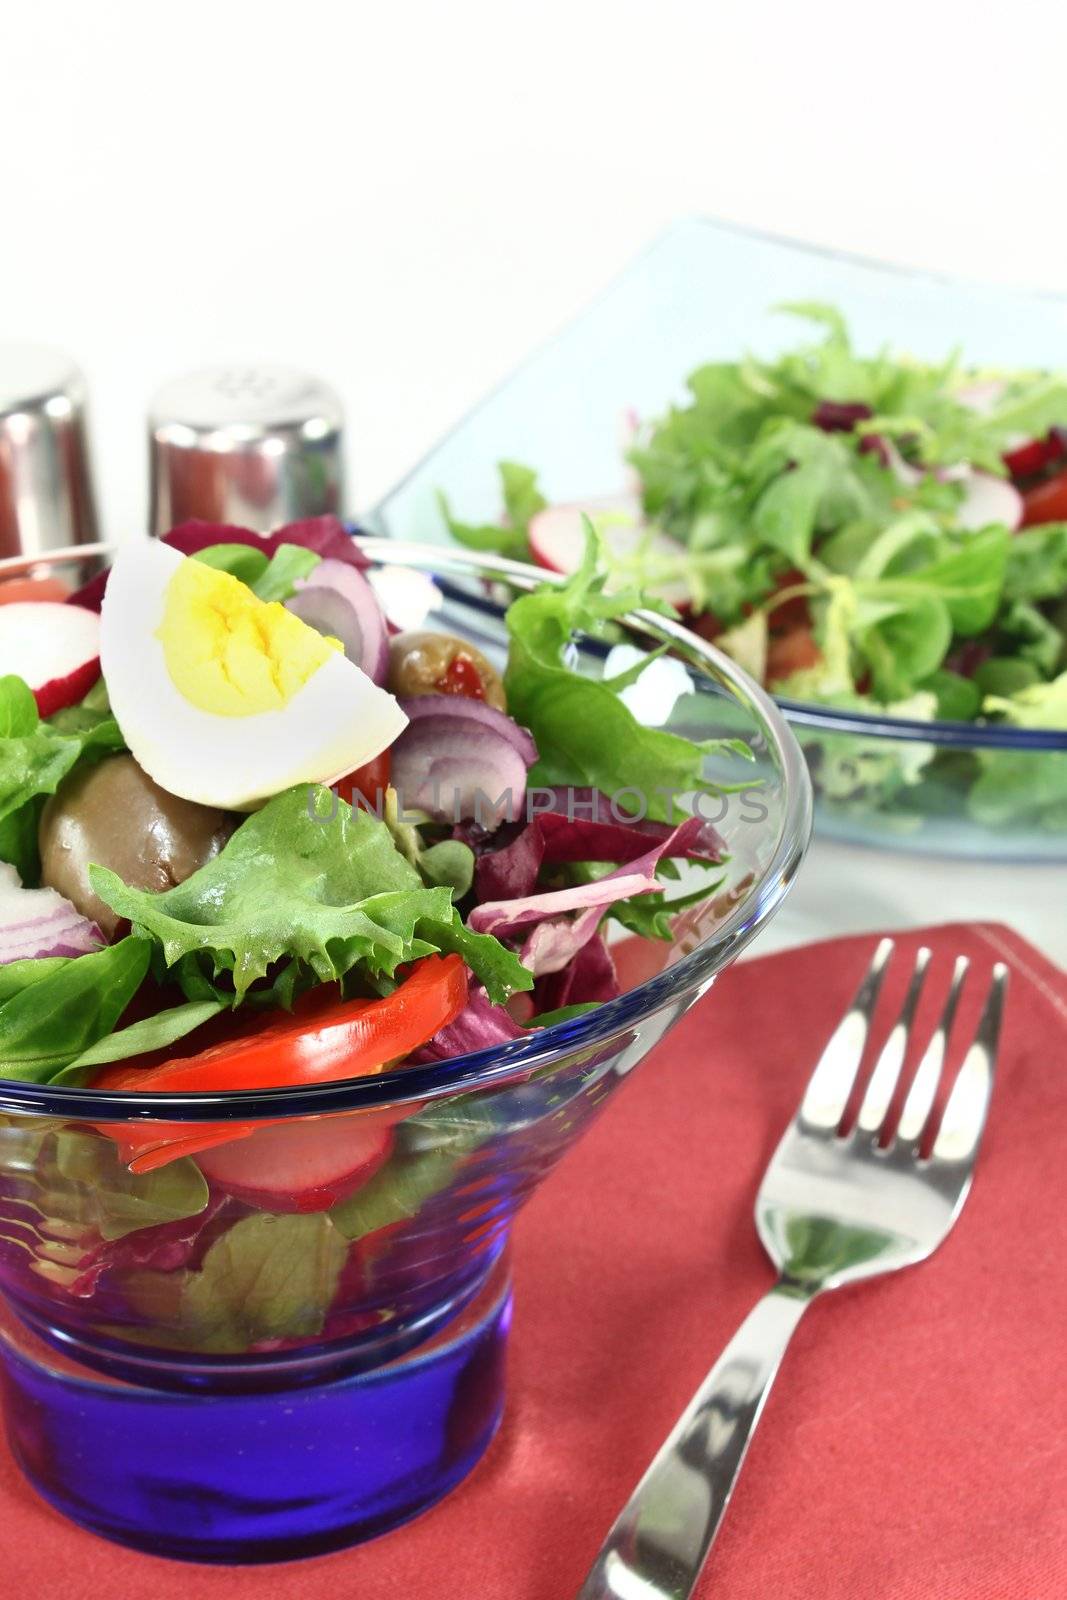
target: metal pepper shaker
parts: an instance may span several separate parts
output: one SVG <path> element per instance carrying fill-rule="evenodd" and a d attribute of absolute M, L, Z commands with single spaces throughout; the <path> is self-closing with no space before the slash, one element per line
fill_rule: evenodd
<path fill-rule="evenodd" d="M 208 367 L 170 380 L 155 393 L 149 408 L 150 496 L 149 532 L 157 536 L 189 518 L 236 524 L 264 532 L 300 518 L 340 512 L 343 506 L 342 409 L 337 395 L 317 377 L 298 369 L 272 365 Z"/>
<path fill-rule="evenodd" d="M 94 542 L 98 535 L 87 435 L 85 381 L 70 357 L 51 349 L 23 343 L 4 343 L 0 345 L 0 557 L 29 556 L 67 546 Z"/>

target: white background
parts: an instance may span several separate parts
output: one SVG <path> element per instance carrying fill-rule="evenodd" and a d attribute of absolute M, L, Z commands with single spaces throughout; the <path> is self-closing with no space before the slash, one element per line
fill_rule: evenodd
<path fill-rule="evenodd" d="M 143 524 L 145 397 L 167 375 L 209 360 L 281 359 L 309 366 L 334 382 L 347 404 L 355 499 L 366 505 L 526 351 L 579 309 L 664 224 L 685 212 L 710 214 L 902 261 L 1067 290 L 1067 208 L 1064 201 L 1067 31 L 1063 8 L 939 3 L 701 3 L 697 0 L 455 0 L 451 3 L 195 0 L 170 5 L 129 0 L 55 0 L 7 6 L 0 44 L 1 334 L 56 343 L 77 357 L 90 378 L 99 479 L 110 533 Z"/>
<path fill-rule="evenodd" d="M 1067 290 L 1067 19 L 1061 6 L 937 3 L 698 3 L 694 0 L 471 0 L 415 4 L 181 0 L 180 4 L 56 0 L 8 7 L 0 40 L 0 333 L 66 347 L 87 370 L 105 529 L 115 536 L 142 528 L 145 515 L 144 406 L 149 392 L 170 374 L 211 360 L 285 360 L 308 366 L 335 383 L 347 407 L 355 503 L 368 505 L 475 399 L 590 298 L 666 223 L 685 212 L 714 215 L 872 255 L 994 279 Z M 1067 894 L 1050 874 L 931 867 L 902 858 L 822 851 L 775 929 L 776 941 L 849 927 L 1000 912 L 1067 960 L 1060 905 Z"/>

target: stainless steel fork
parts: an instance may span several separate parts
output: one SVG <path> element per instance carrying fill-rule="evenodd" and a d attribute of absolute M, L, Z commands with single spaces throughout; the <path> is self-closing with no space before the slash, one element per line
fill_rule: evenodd
<path fill-rule="evenodd" d="M 849 1010 L 840 1022 L 816 1067 L 796 1116 L 774 1154 L 756 1199 L 756 1228 L 781 1276 L 750 1313 L 703 1383 L 617 1518 L 577 1600 L 686 1600 L 692 1593 L 722 1519 L 761 1411 L 791 1336 L 811 1302 L 820 1292 L 926 1260 L 950 1231 L 969 1190 L 991 1095 L 1007 975 L 1004 965 L 996 965 L 981 1017 L 940 1120 L 929 1127 L 968 961 L 958 958 L 940 1021 L 916 1070 L 898 1121 L 890 1116 L 930 953 L 921 948 L 903 1005 L 869 1078 L 856 1122 L 842 1128 L 860 1069 L 873 1015 L 893 943 L 883 939 Z"/>

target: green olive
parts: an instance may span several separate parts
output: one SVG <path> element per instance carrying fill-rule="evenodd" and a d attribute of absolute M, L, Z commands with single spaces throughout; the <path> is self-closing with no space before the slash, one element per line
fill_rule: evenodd
<path fill-rule="evenodd" d="M 183 881 L 221 849 L 233 827 L 227 813 L 172 795 L 158 786 L 129 755 L 117 755 L 72 775 L 46 804 L 40 821 L 39 838 L 43 883 L 65 896 L 82 914 L 94 920 L 109 938 L 115 933 L 121 919 L 94 893 L 87 870 L 92 863 L 112 869 L 130 886 L 159 893 Z"/>
<path fill-rule="evenodd" d="M 506 697 L 501 676 L 481 651 L 467 642 L 449 634 L 419 630 L 399 634 L 391 640 L 387 686 L 399 698 L 413 698 L 436 693 L 462 693 L 462 669 L 473 673 L 481 688 L 481 696 L 486 703 L 501 711 L 506 711 Z M 455 686 L 449 684 L 450 672 Z"/>

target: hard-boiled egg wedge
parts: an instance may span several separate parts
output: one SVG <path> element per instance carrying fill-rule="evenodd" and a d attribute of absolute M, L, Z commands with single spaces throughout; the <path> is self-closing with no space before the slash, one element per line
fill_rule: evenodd
<path fill-rule="evenodd" d="M 330 783 L 370 761 L 396 739 L 407 721 L 395 698 L 377 686 L 336 647 L 279 604 L 262 602 L 240 581 L 153 540 L 120 550 L 110 574 L 101 617 L 100 660 L 113 712 L 135 760 L 164 790 L 187 799 L 229 810 L 247 810 L 300 781 Z"/>

